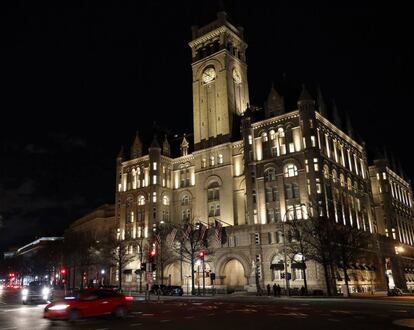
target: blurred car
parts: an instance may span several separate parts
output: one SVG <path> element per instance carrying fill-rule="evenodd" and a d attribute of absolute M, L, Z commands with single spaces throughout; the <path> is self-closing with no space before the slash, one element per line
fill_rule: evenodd
<path fill-rule="evenodd" d="M 396 287 L 395 288 L 388 290 L 388 291 L 387 295 L 390 296 L 401 296 L 403 295 L 403 291 L 400 289 Z"/>
<path fill-rule="evenodd" d="M 21 295 L 22 303 L 25 304 L 33 302 L 45 302 L 47 303 L 53 300 L 53 289 L 48 282 L 37 281 L 29 282 L 29 285 L 24 287 L 21 291 Z"/>
<path fill-rule="evenodd" d="M 167 287 L 168 286 L 155 284 L 151 286 L 150 293 L 158 295 L 167 295 Z"/>
<path fill-rule="evenodd" d="M 175 296 L 182 296 L 183 294 L 183 288 L 180 286 L 167 286 L 167 289 L 168 295 Z"/>
<path fill-rule="evenodd" d="M 123 319 L 129 312 L 131 303 L 133 301 L 133 297 L 124 295 L 113 290 L 103 289 L 86 289 L 78 292 L 73 296 L 64 298 L 65 300 L 53 302 L 47 305 L 44 310 L 44 318 L 55 320 L 64 320 L 75 321 L 82 317 L 88 317 L 112 314 Z"/>

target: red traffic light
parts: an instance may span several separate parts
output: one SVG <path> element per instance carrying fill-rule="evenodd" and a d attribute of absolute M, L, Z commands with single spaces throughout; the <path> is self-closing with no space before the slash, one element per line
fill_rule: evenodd
<path fill-rule="evenodd" d="M 155 250 L 151 250 L 150 255 L 152 257 L 154 257 L 156 253 L 156 251 Z"/>
<path fill-rule="evenodd" d="M 60 270 L 60 272 L 62 275 L 66 274 L 66 268 L 65 270 L 64 268 Z"/>
<path fill-rule="evenodd" d="M 9 277 L 15 277 L 15 274 L 13 273 L 9 273 Z"/>
<path fill-rule="evenodd" d="M 199 253 L 199 257 L 202 258 L 204 257 L 204 251 L 200 251 Z"/>

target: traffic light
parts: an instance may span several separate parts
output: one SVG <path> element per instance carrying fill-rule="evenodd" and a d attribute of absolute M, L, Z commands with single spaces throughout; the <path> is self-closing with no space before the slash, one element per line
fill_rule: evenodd
<path fill-rule="evenodd" d="M 200 259 L 204 260 L 204 251 L 200 251 L 198 255 Z"/>
<path fill-rule="evenodd" d="M 63 277 L 66 273 L 66 269 L 64 268 L 63 267 L 60 271 L 60 272 Z"/>

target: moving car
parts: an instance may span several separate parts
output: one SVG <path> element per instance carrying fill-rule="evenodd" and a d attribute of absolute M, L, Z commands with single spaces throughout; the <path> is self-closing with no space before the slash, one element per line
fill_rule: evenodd
<path fill-rule="evenodd" d="M 389 296 L 401 296 L 403 295 L 403 291 L 400 289 L 396 287 L 394 288 L 389 290 L 387 294 Z"/>
<path fill-rule="evenodd" d="M 181 286 L 169 286 L 167 287 L 168 291 L 168 294 L 172 296 L 182 296 L 183 294 L 183 290 Z"/>
<path fill-rule="evenodd" d="M 133 300 L 133 297 L 124 295 L 113 290 L 101 289 L 86 289 L 78 292 L 73 297 L 65 297 L 65 300 L 53 302 L 47 305 L 44 310 L 44 317 L 49 319 L 58 320 L 65 320 L 74 321 L 82 317 L 88 317 L 112 314 L 118 317 L 122 318 L 126 316 L 130 310 L 130 305 Z"/>
<path fill-rule="evenodd" d="M 48 282 L 38 281 L 34 281 L 29 283 L 29 285 L 24 287 L 21 291 L 21 295 L 22 303 L 25 304 L 33 302 L 40 302 L 45 303 L 50 302 L 53 298 L 53 289 Z"/>

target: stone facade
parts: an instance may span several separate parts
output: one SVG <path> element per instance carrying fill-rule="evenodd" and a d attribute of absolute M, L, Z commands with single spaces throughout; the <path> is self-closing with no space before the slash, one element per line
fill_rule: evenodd
<path fill-rule="evenodd" d="M 179 224 L 194 219 L 212 227 L 217 219 L 226 227 L 227 239 L 208 260 L 205 273 L 215 272 L 216 277 L 215 286 L 220 287 L 255 291 L 258 286 L 276 283 L 284 288 L 286 282 L 280 271 L 271 266 L 282 261 L 283 245 L 280 236 L 280 223 L 293 218 L 306 218 L 307 205 L 317 205 L 322 215 L 336 222 L 378 235 L 385 235 L 385 226 L 382 220 L 377 224 L 378 211 L 372 198 L 370 175 L 365 147 L 328 120 L 319 98 L 317 110 L 314 101 L 304 87 L 297 103 L 297 109 L 286 112 L 284 100 L 273 87 L 265 104 L 264 119 L 256 120 L 257 112 L 249 106 L 247 71 L 245 51 L 247 46 L 243 39 L 243 29 L 228 22 L 225 13 L 219 13 L 217 20 L 201 28 L 193 27 L 193 39 L 189 44 L 192 50 L 193 88 L 194 152 L 189 153 L 187 137 L 183 138 L 180 157 L 172 158 L 167 138 L 161 147 L 156 137 L 145 156 L 138 135 L 131 149 L 130 160 L 121 152 L 117 159 L 116 217 L 118 237 L 130 241 L 132 250 L 137 249 L 133 241 L 143 238 L 152 241 L 153 229 L 167 222 Z M 386 289 L 386 279 L 380 274 L 385 258 L 378 258 L 376 251 L 370 251 L 360 266 L 354 265 L 349 279 L 352 290 Z M 188 279 L 193 273 L 188 266 L 173 261 L 164 268 L 164 278 L 172 284 L 188 286 Z M 306 275 L 309 289 L 325 290 L 323 268 L 314 262 L 306 261 Z M 291 274 L 290 287 L 301 288 L 304 282 L 302 270 L 294 269 L 288 261 L 286 272 Z M 142 261 L 138 259 L 127 267 L 132 272 L 140 267 Z M 123 282 L 133 288 L 138 284 L 133 277 Z M 341 285 L 343 280 L 338 275 L 337 286 Z M 411 212 L 404 221 L 411 223 Z M 413 195 L 408 195 L 410 210 Z"/>

